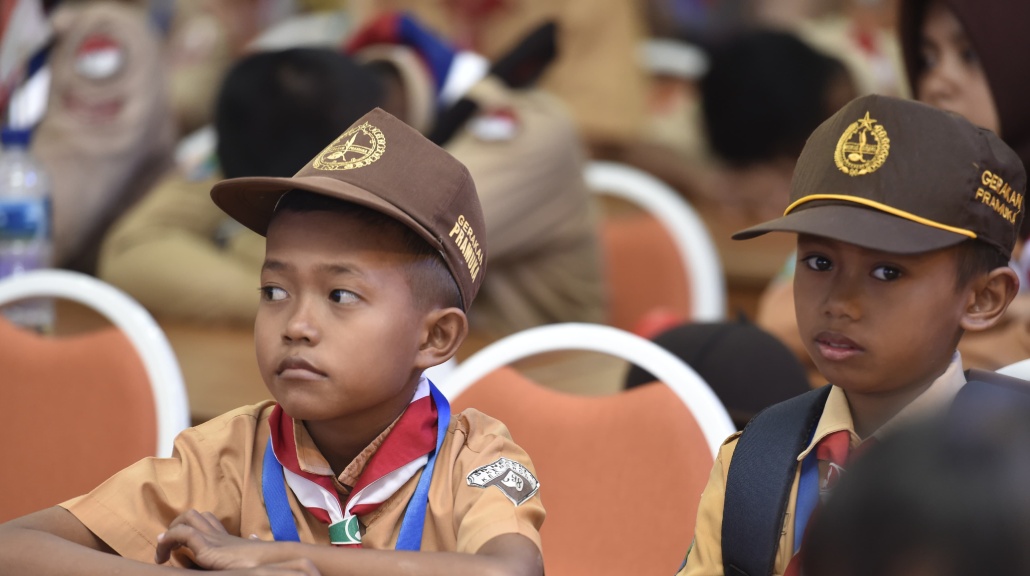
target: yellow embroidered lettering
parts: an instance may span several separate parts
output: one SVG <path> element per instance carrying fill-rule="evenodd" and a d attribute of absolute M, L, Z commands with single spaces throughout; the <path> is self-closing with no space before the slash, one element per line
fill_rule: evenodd
<path fill-rule="evenodd" d="M 463 257 L 464 257 L 471 270 L 472 266 L 475 265 L 474 256 L 475 258 L 475 253 L 471 243 L 466 243 L 462 250 Z"/>

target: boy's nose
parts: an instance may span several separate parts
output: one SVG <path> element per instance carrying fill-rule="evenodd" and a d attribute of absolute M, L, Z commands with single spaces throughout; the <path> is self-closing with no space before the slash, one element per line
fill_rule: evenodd
<path fill-rule="evenodd" d="M 314 307 L 311 303 L 306 303 L 301 299 L 290 313 L 283 331 L 283 340 L 286 342 L 305 342 L 311 344 L 317 343 L 320 339 L 320 331 L 316 319 Z"/>
<path fill-rule="evenodd" d="M 831 319 L 844 318 L 854 321 L 861 319 L 861 297 L 859 284 L 853 280 L 844 279 L 842 274 L 831 284 L 831 288 L 824 301 L 823 310 L 824 315 Z"/>

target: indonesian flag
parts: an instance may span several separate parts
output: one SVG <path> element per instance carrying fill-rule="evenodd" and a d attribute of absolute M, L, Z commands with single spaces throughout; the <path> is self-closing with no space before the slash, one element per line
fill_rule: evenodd
<path fill-rule="evenodd" d="M 380 446 L 368 461 L 350 495 L 345 501 L 341 501 L 335 489 L 332 476 L 315 474 L 302 470 L 299 464 L 293 419 L 277 405 L 273 410 L 269 420 L 273 453 L 283 469 L 286 482 L 297 498 L 316 518 L 329 526 L 331 544 L 346 547 L 361 547 L 361 538 L 357 517 L 373 511 L 420 471 L 427 463 L 429 454 L 436 448 L 437 430 L 437 411 L 430 395 L 429 380 L 422 376 L 417 385 L 413 399 Z"/>

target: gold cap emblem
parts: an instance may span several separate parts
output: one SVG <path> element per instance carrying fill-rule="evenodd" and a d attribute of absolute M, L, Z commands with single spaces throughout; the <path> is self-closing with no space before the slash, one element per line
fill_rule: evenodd
<path fill-rule="evenodd" d="M 381 130 L 366 122 L 348 130 L 336 139 L 319 154 L 313 162 L 313 167 L 320 170 L 348 170 L 367 166 L 377 161 L 384 154 L 386 147 L 386 140 Z"/>
<path fill-rule="evenodd" d="M 834 155 L 834 159 L 837 166 L 842 172 L 851 176 L 858 176 L 872 173 L 883 165 L 889 154 L 889 139 L 885 128 L 871 119 L 868 110 L 864 117 L 850 124 L 838 141 Z"/>

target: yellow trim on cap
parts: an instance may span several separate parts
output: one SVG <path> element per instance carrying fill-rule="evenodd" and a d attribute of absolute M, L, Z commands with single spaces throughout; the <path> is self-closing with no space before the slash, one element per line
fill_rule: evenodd
<path fill-rule="evenodd" d="M 801 198 L 789 205 L 784 212 L 784 217 L 798 206 L 809 201 L 826 200 L 840 200 L 860 204 L 921 224 L 942 230 L 966 236 L 974 240 L 978 237 L 975 232 L 965 229 L 945 225 L 890 206 L 868 199 L 854 196 L 833 194 L 815 194 Z"/>

